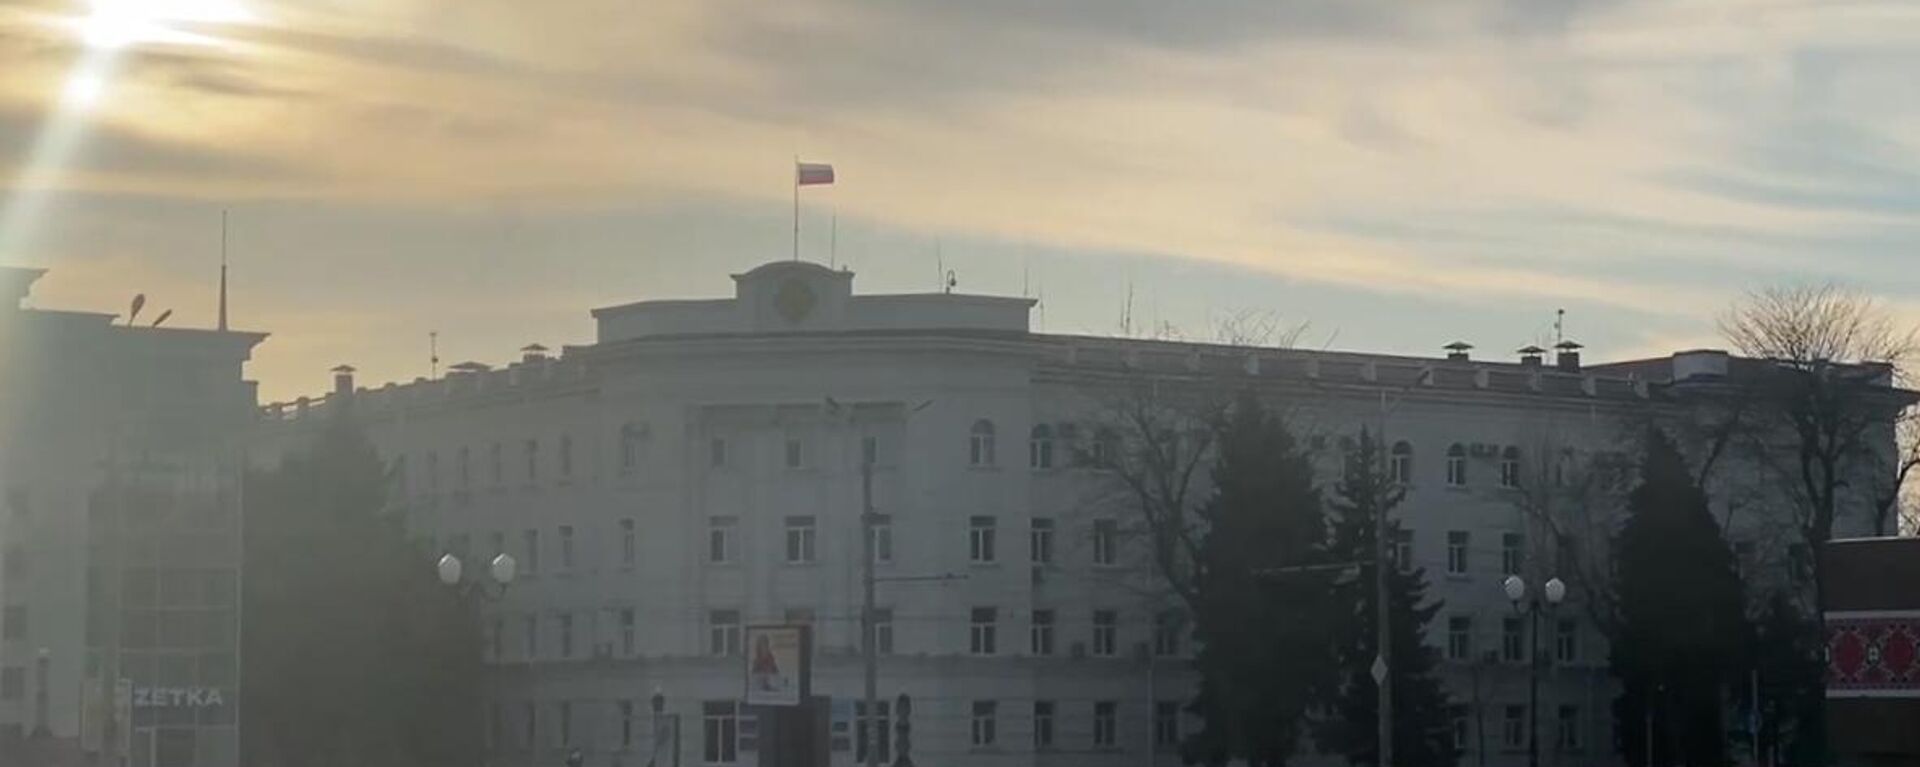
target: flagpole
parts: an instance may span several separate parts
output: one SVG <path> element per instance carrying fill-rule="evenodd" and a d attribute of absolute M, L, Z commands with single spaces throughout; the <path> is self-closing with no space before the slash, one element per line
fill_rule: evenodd
<path fill-rule="evenodd" d="M 799 216 L 799 192 L 800 188 L 799 161 L 796 154 L 794 161 L 793 184 L 793 228 L 792 259 L 798 262 Z"/>

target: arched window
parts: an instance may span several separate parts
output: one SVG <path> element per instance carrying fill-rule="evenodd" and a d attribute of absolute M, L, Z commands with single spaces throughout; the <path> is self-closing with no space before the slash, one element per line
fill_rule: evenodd
<path fill-rule="evenodd" d="M 1467 483 L 1467 452 L 1463 445 L 1454 442 L 1446 451 L 1446 484 L 1455 487 L 1464 487 Z"/>
<path fill-rule="evenodd" d="M 1412 474 L 1413 452 L 1411 445 L 1405 441 L 1398 441 L 1390 448 L 1389 467 L 1389 477 L 1392 482 L 1400 484 L 1405 484 L 1410 482 Z"/>
<path fill-rule="evenodd" d="M 1105 468 L 1111 466 L 1114 461 L 1118 460 L 1119 437 L 1110 427 L 1100 427 L 1096 432 L 1090 452 L 1090 464 L 1096 468 Z"/>
<path fill-rule="evenodd" d="M 1504 488 L 1520 488 L 1521 478 L 1520 450 L 1514 446 L 1506 446 L 1501 454 L 1500 463 L 1500 486 Z"/>
<path fill-rule="evenodd" d="M 994 425 L 990 420 L 980 419 L 973 424 L 970 434 L 970 465 L 977 467 L 991 466 L 995 464 L 995 432 Z"/>
<path fill-rule="evenodd" d="M 642 460 L 643 442 L 646 432 L 646 427 L 629 421 L 620 428 L 619 439 L 620 468 L 623 474 L 631 474 L 637 470 Z"/>
<path fill-rule="evenodd" d="M 1029 456 L 1030 469 L 1051 469 L 1053 465 L 1054 439 L 1054 430 L 1046 424 L 1038 424 L 1033 426 L 1030 433 Z"/>

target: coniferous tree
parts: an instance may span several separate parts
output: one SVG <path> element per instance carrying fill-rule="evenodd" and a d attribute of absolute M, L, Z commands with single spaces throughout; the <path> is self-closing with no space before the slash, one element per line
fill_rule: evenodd
<path fill-rule="evenodd" d="M 309 450 L 286 458 L 279 467 L 248 477 L 244 550 L 242 694 L 246 715 L 242 762 L 263 767 L 327 767 L 350 764 L 368 767 L 465 767 L 481 761 L 481 639 L 471 599 L 439 583 L 431 554 L 408 542 L 396 516 L 385 512 L 386 470 L 364 437 L 346 418 L 329 426 Z"/>
<path fill-rule="evenodd" d="M 1388 515 L 1389 537 L 1401 528 L 1390 516 L 1405 494 L 1389 480 L 1378 444 L 1368 432 L 1362 430 L 1357 448 L 1347 457 L 1346 470 L 1331 502 L 1334 515 L 1330 556 L 1336 561 L 1360 563 L 1360 577 L 1344 583 L 1337 589 L 1341 623 L 1336 645 L 1343 680 L 1316 738 L 1322 750 L 1344 754 L 1352 764 L 1378 764 L 1378 689 L 1371 672 L 1378 650 L 1378 602 L 1374 571 L 1376 522 L 1380 514 Z M 1387 682 L 1392 685 L 1394 762 L 1412 765 L 1453 765 L 1457 759 L 1450 728 L 1451 703 L 1435 673 L 1438 653 L 1423 641 L 1428 625 L 1443 605 L 1440 600 L 1427 601 L 1424 569 L 1392 566 L 1387 576 L 1392 650 Z"/>
<path fill-rule="evenodd" d="M 1692 767 L 1720 767 L 1728 763 L 1724 701 L 1745 680 L 1743 650 L 1750 640 L 1742 586 L 1729 547 L 1683 457 L 1664 433 L 1649 433 L 1638 484 L 1629 498 L 1628 517 L 1618 537 L 1615 584 L 1621 625 L 1612 644 L 1611 667 L 1623 690 L 1614 707 L 1619 746 L 1629 765 L 1646 767 L 1650 749 L 1653 765 L 1683 764 Z"/>
<path fill-rule="evenodd" d="M 1220 427 L 1212 497 L 1201 511 L 1206 527 L 1197 564 L 1194 628 L 1199 651 L 1194 663 L 1200 677 L 1199 691 L 1190 708 L 1203 726 L 1182 747 L 1187 761 L 1215 765 L 1236 762 L 1258 767 L 1282 766 L 1298 750 L 1306 715 L 1327 695 L 1333 684 L 1329 574 L 1310 566 L 1325 564 L 1326 524 L 1312 466 L 1283 422 L 1250 397 L 1243 397 Z"/>

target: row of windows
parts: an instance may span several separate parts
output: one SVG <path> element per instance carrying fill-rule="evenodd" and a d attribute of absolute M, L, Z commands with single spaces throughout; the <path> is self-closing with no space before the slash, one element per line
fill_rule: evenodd
<path fill-rule="evenodd" d="M 735 700 L 702 701 L 699 744 L 701 764 L 736 764 L 743 752 L 757 750 L 758 721 Z M 538 715 L 539 708 L 532 701 L 520 704 L 518 748 L 535 742 L 540 723 L 546 725 L 545 741 L 550 747 L 569 748 L 583 745 L 579 718 L 591 715 L 591 704 L 560 701 L 553 704 L 544 718 Z M 855 762 L 865 761 L 869 727 L 874 731 L 873 744 L 882 763 L 892 760 L 891 702 L 880 701 L 870 716 L 863 702 L 855 702 L 855 726 L 850 738 Z M 655 737 L 669 737 L 666 732 L 648 733 L 652 715 L 630 699 L 614 702 L 616 737 L 612 739 L 618 750 L 635 750 L 649 746 Z M 1119 700 L 1086 701 L 1087 745 L 1098 750 L 1119 749 Z M 1064 707 L 1059 700 L 1037 700 L 1030 702 L 1031 746 L 1036 750 L 1050 750 L 1066 745 L 1059 721 Z M 973 700 L 968 709 L 969 744 L 978 749 L 1002 746 L 1000 700 Z M 1175 747 L 1181 739 L 1181 712 L 1178 700 L 1154 700 L 1150 735 L 1156 747 Z M 490 715 L 489 738 L 496 748 L 507 744 L 507 705 L 495 704 Z"/>
<path fill-rule="evenodd" d="M 1474 652 L 1474 618 L 1466 615 L 1452 615 L 1447 620 L 1446 656 L 1450 661 L 1471 662 L 1481 660 Z M 1528 654 L 1523 619 L 1517 616 L 1507 616 L 1502 618 L 1500 644 L 1497 655 L 1489 651 L 1486 660 L 1498 659 L 1503 662 L 1518 663 L 1526 661 Z M 1578 661 L 1580 654 L 1580 638 L 1578 622 L 1568 617 L 1554 621 L 1552 645 L 1553 661 L 1559 664 L 1570 664 Z"/>
<path fill-rule="evenodd" d="M 1543 743 L 1543 747 L 1550 747 L 1556 751 L 1566 753 L 1577 753 L 1585 748 L 1583 709 L 1575 705 L 1557 705 L 1553 712 L 1551 743 Z M 1528 707 L 1520 704 L 1506 704 L 1499 707 L 1499 748 L 1510 751 L 1524 749 L 1527 743 Z M 1468 706 L 1458 705 L 1453 708 L 1451 726 L 1453 745 L 1462 752 L 1476 751 L 1481 744 L 1471 738 L 1473 720 Z"/>
<path fill-rule="evenodd" d="M 1448 487 L 1466 487 L 1469 483 L 1469 448 L 1461 443 L 1453 443 L 1445 450 L 1444 481 Z M 1394 482 L 1403 484 L 1412 483 L 1414 475 L 1414 449 L 1408 441 L 1397 441 L 1388 451 L 1388 476 Z M 1513 446 L 1506 446 L 1498 451 L 1498 483 L 1500 487 L 1509 489 L 1520 488 L 1522 481 L 1521 450 Z"/>
<path fill-rule="evenodd" d="M 1076 424 L 1035 424 L 1029 431 L 1027 464 L 1030 469 L 1049 470 L 1057 467 L 1057 447 L 1067 452 L 1066 459 L 1071 465 L 1083 467 L 1105 465 L 1114 452 L 1118 440 L 1109 429 L 1098 429 L 1090 443 L 1082 444 Z M 979 469 L 998 466 L 996 426 L 990 419 L 978 419 L 970 426 L 968 438 L 968 464 Z"/>
<path fill-rule="evenodd" d="M 810 515 L 791 515 L 783 518 L 782 554 L 787 565 L 804 565 L 818 563 L 818 519 Z M 709 517 L 704 556 L 708 564 L 733 564 L 737 559 L 739 518 L 732 516 Z M 997 517 L 981 515 L 970 517 L 967 541 L 969 561 L 978 565 L 1000 562 Z M 1094 520 L 1090 533 L 1092 564 L 1110 567 L 1118 563 L 1119 531 L 1116 519 Z M 1032 518 L 1029 531 L 1029 556 L 1033 564 L 1055 563 L 1057 526 L 1054 519 Z M 867 548 L 877 563 L 893 562 L 894 536 L 891 515 L 877 515 L 868 529 Z M 522 532 L 517 564 L 523 574 L 537 574 L 541 570 L 543 549 L 540 530 L 529 529 Z M 558 569 L 569 572 L 580 564 L 575 526 L 563 525 L 557 527 Z M 630 518 L 618 520 L 619 566 L 633 567 L 637 560 L 638 535 L 635 520 Z M 440 550 L 466 560 L 473 554 L 471 535 L 466 532 L 448 535 Z M 491 553 L 507 553 L 506 533 L 496 530 L 490 534 Z"/>
<path fill-rule="evenodd" d="M 707 611 L 705 653 L 716 656 L 738 656 L 742 653 L 743 613 L 737 609 L 716 609 Z M 1093 610 L 1089 641 L 1069 648 L 1077 654 L 1083 652 L 1096 657 L 1118 657 L 1120 618 L 1117 610 Z M 976 607 L 969 611 L 969 654 L 994 655 L 1001 653 L 1000 609 L 993 607 Z M 1162 658 L 1180 654 L 1187 623 L 1179 611 L 1164 611 L 1154 616 L 1150 652 Z M 1058 610 L 1041 609 L 1030 612 L 1028 652 L 1035 656 L 1053 656 L 1061 649 L 1056 637 L 1060 622 Z M 556 657 L 566 659 L 578 658 L 581 621 L 573 613 L 551 615 Z M 637 612 L 632 607 L 614 610 L 617 639 L 597 650 L 610 654 L 617 645 L 620 657 L 632 657 L 636 651 Z M 894 611 L 888 607 L 875 611 L 873 643 L 879 655 L 896 653 Z M 521 652 L 526 659 L 541 656 L 542 628 L 538 614 L 520 617 L 522 633 Z M 491 621 L 488 638 L 491 656 L 497 659 L 505 657 L 506 618 L 496 617 Z M 811 608 L 790 608 L 783 614 L 783 623 L 812 625 L 817 617 Z"/>

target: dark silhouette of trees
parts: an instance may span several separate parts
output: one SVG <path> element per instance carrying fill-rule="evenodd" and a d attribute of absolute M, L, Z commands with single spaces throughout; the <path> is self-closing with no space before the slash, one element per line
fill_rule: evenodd
<path fill-rule="evenodd" d="M 1638 484 L 1628 499 L 1628 516 L 1617 539 L 1615 583 L 1619 622 L 1611 656 L 1612 671 L 1624 688 L 1614 707 L 1620 748 L 1630 765 L 1646 767 L 1650 742 L 1652 764 L 1715 767 L 1728 764 L 1724 700 L 1744 682 L 1745 654 L 1751 636 L 1746 619 L 1743 587 L 1730 550 L 1684 459 L 1665 434 L 1653 429 L 1648 436 Z M 1653 722 L 1651 738 L 1645 727 Z"/>
<path fill-rule="evenodd" d="M 1378 688 L 1370 673 L 1378 648 L 1378 599 L 1372 572 L 1378 517 L 1392 513 L 1405 494 L 1389 480 L 1379 447 L 1372 435 L 1362 430 L 1355 450 L 1346 458 L 1346 470 L 1330 506 L 1335 513 L 1329 554 L 1333 560 L 1358 563 L 1361 577 L 1345 581 L 1336 588 L 1338 631 L 1333 642 L 1343 678 L 1316 738 L 1321 750 L 1345 754 L 1351 764 L 1378 764 Z M 1388 679 L 1393 691 L 1393 754 L 1396 764 L 1441 766 L 1454 764 L 1458 756 L 1450 735 L 1450 701 L 1436 675 L 1437 651 L 1422 641 L 1428 626 L 1443 604 L 1440 600 L 1427 601 L 1424 568 L 1392 567 L 1387 580 L 1392 651 Z M 1388 536 L 1396 534 L 1400 524 L 1388 517 Z"/>
<path fill-rule="evenodd" d="M 1198 694 L 1188 709 L 1202 720 L 1202 727 L 1182 744 L 1187 761 L 1219 766 L 1232 761 L 1260 767 L 1281 766 L 1298 752 L 1306 715 L 1328 696 L 1335 684 L 1331 641 L 1336 623 L 1330 604 L 1333 574 L 1316 566 L 1326 564 L 1327 526 L 1311 463 L 1285 424 L 1251 397 L 1243 397 L 1231 410 L 1218 432 L 1212 495 L 1199 512 L 1202 527 L 1195 559 L 1192 607 L 1198 651 L 1194 664 L 1200 678 Z"/>
<path fill-rule="evenodd" d="M 244 551 L 242 697 L 246 714 L 242 762 L 261 767 L 328 767 L 349 764 L 370 767 L 464 767 L 481 762 L 481 639 L 472 601 L 439 582 L 430 555 L 406 541 L 397 516 L 384 512 L 386 479 L 383 465 L 360 431 L 345 418 L 329 425 L 309 449 L 286 458 L 277 468 L 252 474 L 246 482 Z"/>

